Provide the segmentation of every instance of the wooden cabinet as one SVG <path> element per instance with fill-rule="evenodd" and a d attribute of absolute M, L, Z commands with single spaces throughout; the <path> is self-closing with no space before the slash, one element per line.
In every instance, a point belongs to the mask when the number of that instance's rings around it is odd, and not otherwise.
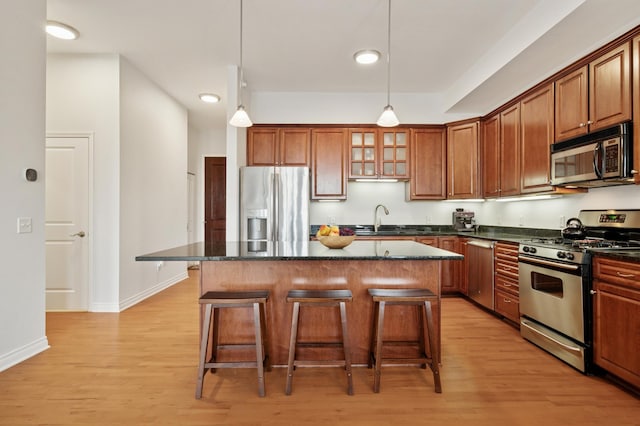
<path fill-rule="evenodd" d="M 347 144 L 347 133 L 345 129 L 337 128 L 324 128 L 322 129 L 313 129 L 311 132 L 312 139 L 311 144 L 312 158 L 311 177 L 311 199 L 317 200 L 322 199 L 347 199 L 347 165 L 348 161 Z"/>
<path fill-rule="evenodd" d="M 252 127 L 248 129 L 247 142 L 247 166 L 269 166 L 273 165 L 288 166 L 310 166 L 310 128 L 282 128 Z"/>
<path fill-rule="evenodd" d="M 637 128 L 640 124 L 640 36 L 636 36 L 632 41 L 633 63 L 633 86 L 633 98 L 635 102 L 635 105 L 633 109 L 633 121 L 636 127 L 636 129 L 633 133 L 634 146 L 633 149 L 634 157 L 633 161 L 634 169 L 632 172 L 634 175 L 635 183 L 640 185 L 640 129 Z"/>
<path fill-rule="evenodd" d="M 552 189 L 550 185 L 550 146 L 553 142 L 554 132 L 554 85 L 550 83 L 523 98 L 520 102 L 520 189 L 521 193 L 527 193 L 548 191 Z"/>
<path fill-rule="evenodd" d="M 449 294 L 461 292 L 466 292 L 466 282 L 463 278 L 464 267 L 463 262 L 455 260 L 443 261 L 441 267 L 441 274 L 440 278 L 441 284 L 441 292 L 444 294 Z M 446 237 L 418 237 L 414 240 L 423 244 L 429 245 L 453 252 L 462 254 L 461 238 L 454 236 Z"/>
<path fill-rule="evenodd" d="M 410 153 L 411 157 L 410 168 L 410 182 L 408 186 L 409 193 L 407 199 L 412 200 L 437 200 L 446 198 L 446 139 L 444 127 L 434 129 L 412 129 L 411 134 Z"/>
<path fill-rule="evenodd" d="M 482 122 L 482 157 L 483 195 L 487 198 L 500 197 L 500 114 L 495 114 Z"/>
<path fill-rule="evenodd" d="M 348 130 L 350 143 L 350 168 L 349 177 L 353 179 L 377 179 L 382 178 L 409 179 L 409 141 L 410 129 L 353 128 Z"/>
<path fill-rule="evenodd" d="M 518 245 L 504 242 L 497 242 L 495 245 L 495 260 L 494 265 L 495 273 L 494 290 L 495 312 L 510 320 L 514 323 L 519 324 L 519 293 L 518 260 Z"/>
<path fill-rule="evenodd" d="M 479 186 L 479 169 L 478 165 L 479 153 L 479 143 L 478 139 L 479 125 L 479 121 L 472 121 L 453 124 L 447 127 L 447 198 L 452 199 L 460 199 L 479 198 L 481 194 Z"/>
<path fill-rule="evenodd" d="M 631 80 L 630 57 L 631 51 L 629 43 L 623 43 L 584 66 L 555 81 L 555 140 L 559 141 L 578 136 L 631 119 Z"/>
<path fill-rule="evenodd" d="M 594 260 L 594 313 L 594 363 L 640 390 L 640 263 L 635 263 L 596 256 Z"/>
<path fill-rule="evenodd" d="M 520 106 L 519 103 L 508 108 L 500 113 L 500 196 L 509 196 L 516 195 L 520 193 L 520 112 Z"/>

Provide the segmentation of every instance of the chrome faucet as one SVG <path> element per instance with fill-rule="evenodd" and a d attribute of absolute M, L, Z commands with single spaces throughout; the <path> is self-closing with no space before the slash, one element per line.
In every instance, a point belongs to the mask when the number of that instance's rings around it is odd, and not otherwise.
<path fill-rule="evenodd" d="M 380 204 L 378 204 L 375 209 L 374 212 L 374 232 L 378 232 L 378 230 L 381 224 L 381 218 L 379 218 L 378 214 L 378 210 L 381 206 L 384 210 L 385 215 L 389 215 L 389 210 L 384 205 Z"/>

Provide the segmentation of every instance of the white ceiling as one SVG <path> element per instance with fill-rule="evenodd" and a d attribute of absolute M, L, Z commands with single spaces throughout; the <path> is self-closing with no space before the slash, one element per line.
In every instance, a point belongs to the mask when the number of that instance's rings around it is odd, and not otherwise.
<path fill-rule="evenodd" d="M 393 0 L 391 32 L 391 93 L 436 93 L 444 99 L 443 111 L 481 116 L 582 56 L 640 23 L 640 0 Z M 47 0 L 48 19 L 62 21 L 78 29 L 82 35 L 76 41 L 61 41 L 48 37 L 48 52 L 53 53 L 119 53 L 187 108 L 191 122 L 200 129 L 225 126 L 228 66 L 239 63 L 239 0 Z M 386 89 L 386 65 L 383 61 L 368 67 L 356 64 L 352 58 L 353 52 L 366 48 L 377 49 L 385 55 L 387 43 L 387 0 L 244 0 L 244 73 L 248 92 L 279 92 L 384 93 Z M 200 92 L 213 92 L 222 96 L 223 102 L 215 105 L 204 104 L 197 98 Z"/>

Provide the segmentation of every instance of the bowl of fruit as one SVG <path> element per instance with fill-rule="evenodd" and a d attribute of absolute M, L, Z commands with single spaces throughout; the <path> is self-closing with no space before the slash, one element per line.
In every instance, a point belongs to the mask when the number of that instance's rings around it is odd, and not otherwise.
<path fill-rule="evenodd" d="M 333 225 L 321 225 L 316 234 L 317 239 L 325 246 L 331 249 L 341 249 L 346 247 L 354 241 L 355 237 L 355 233 L 351 228 L 345 227 L 340 228 L 339 226 Z"/>

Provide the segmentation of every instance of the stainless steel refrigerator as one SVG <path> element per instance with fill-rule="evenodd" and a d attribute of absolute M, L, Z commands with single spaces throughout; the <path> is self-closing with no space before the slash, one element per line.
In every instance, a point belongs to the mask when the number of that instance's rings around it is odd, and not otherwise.
<path fill-rule="evenodd" d="M 267 246 L 262 242 L 293 241 L 309 241 L 309 201 L 310 197 L 309 182 L 309 167 L 240 167 L 240 241 L 255 242 L 254 247 Z"/>

